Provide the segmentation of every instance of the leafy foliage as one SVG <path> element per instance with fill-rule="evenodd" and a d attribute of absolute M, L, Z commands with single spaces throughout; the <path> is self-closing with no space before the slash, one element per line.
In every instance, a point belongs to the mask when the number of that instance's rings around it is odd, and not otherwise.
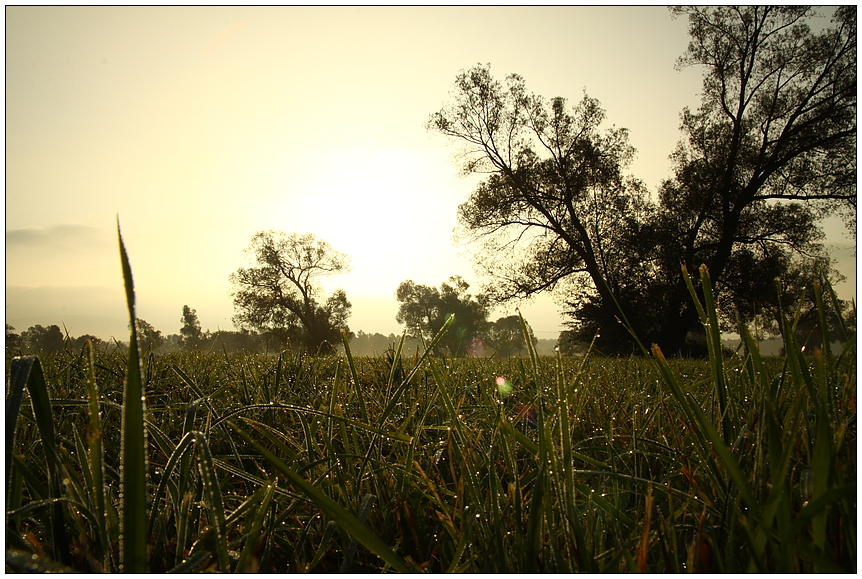
<path fill-rule="evenodd" d="M 453 328 L 439 342 L 440 351 L 456 356 L 465 355 L 475 340 L 485 337 L 487 328 L 488 300 L 484 295 L 473 296 L 467 292 L 470 285 L 459 276 L 453 276 L 439 288 L 418 284 L 409 279 L 401 283 L 395 293 L 400 304 L 396 319 L 399 323 L 404 324 L 409 334 L 429 339 L 438 333 L 450 317 L 454 316 Z"/>
<path fill-rule="evenodd" d="M 182 326 L 180 329 L 181 343 L 184 349 L 193 350 L 197 349 L 203 346 L 206 338 L 202 330 L 195 310 L 184 304 L 181 319 Z"/>
<path fill-rule="evenodd" d="M 256 265 L 249 268 L 239 268 L 231 276 L 234 304 L 237 311 L 234 321 L 239 327 L 250 327 L 263 332 L 269 331 L 310 351 L 326 353 L 333 351 L 333 344 L 339 343 L 339 331 L 348 329 L 347 322 L 351 306 L 344 291 L 339 289 L 322 301 L 319 278 L 345 272 L 348 268 L 349 258 L 312 234 L 301 235 L 272 231 L 260 231 L 254 235 L 246 251 Z"/>
<path fill-rule="evenodd" d="M 62 349 L 64 336 L 58 325 L 52 325 L 45 327 L 37 324 L 22 332 L 20 339 L 23 346 L 28 350 L 35 353 L 43 353 L 54 352 Z"/>
<path fill-rule="evenodd" d="M 606 351 L 631 352 L 635 344 L 618 320 L 628 320 L 630 330 L 644 343 L 659 343 L 668 354 L 680 353 L 698 318 L 679 270 L 681 264 L 693 270 L 706 263 L 712 275 L 724 325 L 735 325 L 737 308 L 749 319 L 774 310 L 777 298 L 769 280 L 807 270 L 835 280 L 822 246 L 818 220 L 830 214 L 841 214 L 855 232 L 856 182 L 856 10 L 843 6 L 834 11 L 833 26 L 815 34 L 807 25 L 815 12 L 805 7 L 756 6 L 675 8 L 674 15 L 688 14 L 692 40 L 679 66 L 704 66 L 703 102 L 697 112 L 683 111 L 683 140 L 674 154 L 674 177 L 663 183 L 655 199 L 650 199 L 640 182 L 624 173 L 634 155 L 624 128 L 601 129 L 605 115 L 598 102 L 586 96 L 571 108 L 562 97 L 547 100 L 527 93 L 522 77 L 509 74 L 504 84 L 492 78 L 489 66 L 478 65 L 457 75 L 452 101 L 430 117 L 429 128 L 462 143 L 461 171 L 486 175 L 457 213 L 464 233 L 483 246 L 476 254 L 478 270 L 494 278 L 487 292 L 497 301 L 556 289 L 568 304 L 574 333 L 584 341 L 598 334 L 597 344 Z"/>

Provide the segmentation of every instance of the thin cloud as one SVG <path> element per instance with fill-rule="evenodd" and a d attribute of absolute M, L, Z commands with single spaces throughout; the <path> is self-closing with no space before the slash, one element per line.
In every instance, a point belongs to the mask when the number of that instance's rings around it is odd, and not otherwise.
<path fill-rule="evenodd" d="M 86 245 L 90 246 L 103 244 L 108 240 L 105 230 L 91 226 L 76 224 L 60 224 L 49 227 L 33 227 L 11 230 L 7 230 L 5 240 L 7 248 L 41 248 L 46 247 L 55 248 Z"/>

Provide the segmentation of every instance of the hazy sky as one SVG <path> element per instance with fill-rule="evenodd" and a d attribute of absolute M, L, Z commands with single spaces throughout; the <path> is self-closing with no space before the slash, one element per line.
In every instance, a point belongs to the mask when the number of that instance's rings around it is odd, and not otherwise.
<path fill-rule="evenodd" d="M 611 124 L 627 127 L 639 155 L 631 170 L 653 190 L 670 172 L 668 157 L 677 142 L 680 110 L 699 105 L 700 70 L 673 68 L 688 43 L 686 20 L 673 20 L 663 7 L 256 7 L 6 7 L 6 319 L 20 331 L 34 324 L 65 324 L 73 337 L 85 333 L 128 338 L 115 228 L 118 214 L 137 285 L 138 315 L 165 333 L 178 333 L 183 304 L 196 309 L 204 329 L 232 329 L 229 273 L 246 264 L 242 250 L 261 228 L 315 234 L 352 258 L 352 272 L 327 282 L 327 288 L 344 287 L 353 305 L 350 329 L 397 334 L 395 290 L 404 279 L 435 286 L 458 273 L 479 288 L 466 248 L 453 245 L 456 210 L 476 181 L 459 179 L 451 157 L 458 147 L 424 128 L 425 120 L 445 102 L 458 71 L 486 62 L 498 78 L 517 71 L 533 93 L 579 100 L 584 91 L 600 100 Z M 561 328 L 556 305 L 547 297 L 521 307 L 539 338 L 555 338 Z M 847 248 L 856 244 L 830 231 L 831 240 Z M 852 282 L 841 289 L 855 293 L 855 267 L 845 272 Z"/>

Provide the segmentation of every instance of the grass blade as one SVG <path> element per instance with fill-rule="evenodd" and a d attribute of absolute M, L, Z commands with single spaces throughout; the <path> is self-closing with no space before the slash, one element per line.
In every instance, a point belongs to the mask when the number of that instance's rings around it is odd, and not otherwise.
<path fill-rule="evenodd" d="M 145 413 L 145 403 L 136 325 L 134 285 L 131 268 L 120 230 L 119 220 L 117 226 L 124 283 L 131 330 L 124 393 L 121 432 L 122 439 L 121 462 L 121 527 L 121 571 L 133 573 L 143 573 L 147 571 L 147 518 L 146 514 L 147 480 L 146 436 L 144 423 Z"/>
<path fill-rule="evenodd" d="M 371 551 L 399 572 L 408 573 L 412 571 L 401 558 L 394 554 L 391 550 L 380 538 L 375 535 L 349 512 L 281 462 L 278 458 L 265 447 L 253 439 L 235 424 L 231 423 L 231 427 L 269 461 L 272 466 L 288 479 L 292 484 L 298 488 L 347 533 L 355 538 Z"/>
<path fill-rule="evenodd" d="M 17 427 L 17 423 L 31 367 L 33 363 L 34 357 L 26 358 L 13 358 L 11 362 L 11 373 L 9 381 L 9 389 L 6 399 L 6 423 L 5 442 L 6 458 L 5 495 L 8 501 L 10 490 L 10 479 L 12 471 L 12 458 L 14 450 L 14 444 Z"/>
<path fill-rule="evenodd" d="M 203 485 L 207 498 L 211 518 L 210 522 L 215 528 L 216 553 L 220 572 L 226 573 L 230 572 L 224 508 L 220 487 L 208 441 L 202 433 L 194 431 L 190 434 L 198 451 L 198 464 L 203 481 Z"/>
<path fill-rule="evenodd" d="M 34 356 L 12 359 L 10 382 L 11 391 L 7 405 L 7 432 L 12 429 L 11 441 L 7 439 L 7 464 L 13 453 L 9 445 L 14 443 L 14 434 L 17 424 L 17 419 L 24 387 L 28 390 L 32 410 L 41 439 L 50 478 L 48 491 L 50 499 L 59 499 L 62 493 L 61 488 L 62 473 L 59 458 L 56 453 L 57 445 L 50 397 L 39 358 Z M 62 505 L 57 502 L 52 505 L 51 527 L 55 554 L 65 566 L 71 563 Z M 9 491 L 9 477 L 12 469 L 7 467 L 7 500 Z M 18 406 L 13 416 L 8 416 L 13 406 Z"/>
<path fill-rule="evenodd" d="M 105 483 L 104 454 L 100 404 L 101 400 L 100 392 L 95 379 L 95 367 L 93 347 L 92 341 L 88 340 L 85 347 L 87 366 L 87 385 L 89 428 L 87 437 L 89 460 L 89 466 L 92 478 L 92 493 L 95 499 L 96 513 L 102 553 L 102 569 L 110 573 L 113 569 L 107 524 L 106 497 L 107 489 Z"/>
<path fill-rule="evenodd" d="M 266 516 L 269 510 L 277 486 L 276 481 L 272 481 L 266 488 L 266 492 L 262 501 L 257 508 L 250 526 L 244 547 L 237 562 L 235 572 L 254 572 L 254 568 L 250 567 Z"/>
<path fill-rule="evenodd" d="M 362 391 L 361 386 L 355 366 L 353 358 L 349 345 L 349 340 L 346 332 L 343 328 L 340 332 L 343 345 L 345 349 L 345 354 L 347 358 L 353 384 L 358 401 L 362 416 L 363 422 L 368 422 L 368 414 L 365 400 Z"/>
<path fill-rule="evenodd" d="M 682 273 L 691 296 L 694 302 L 701 322 L 706 332 L 706 338 L 711 370 L 719 406 L 719 410 L 722 427 L 722 438 L 726 446 L 730 446 L 735 438 L 735 432 L 732 426 L 733 422 L 728 414 L 728 399 L 727 384 L 725 379 L 723 359 L 721 348 L 720 330 L 710 277 L 706 266 L 702 264 L 699 270 L 701 282 L 701 287 L 704 297 L 704 304 L 701 305 L 697 294 L 686 267 L 682 266 Z"/>

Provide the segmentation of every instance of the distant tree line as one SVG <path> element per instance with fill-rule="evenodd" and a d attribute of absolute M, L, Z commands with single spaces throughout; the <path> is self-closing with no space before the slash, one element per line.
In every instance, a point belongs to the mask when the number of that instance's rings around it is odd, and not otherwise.
<path fill-rule="evenodd" d="M 477 306 L 477 299 L 465 293 L 468 285 L 459 278 L 451 278 L 456 281 L 454 288 L 444 283 L 444 295 L 430 305 L 436 312 L 432 322 L 423 321 L 426 333 L 421 338 L 418 332 L 409 331 L 405 337 L 401 355 L 413 356 L 425 350 L 422 339 L 440 330 L 447 312 L 462 314 L 471 311 L 479 316 L 466 317 L 455 326 L 456 337 L 444 342 L 439 351 L 455 355 L 496 356 L 525 355 L 526 351 L 518 316 L 503 317 L 493 324 L 487 320 L 487 311 Z M 210 351 L 232 353 L 277 353 L 290 348 L 305 349 L 302 341 L 292 342 L 288 339 L 292 333 L 280 327 L 257 332 L 246 328 L 233 331 L 225 330 L 212 331 L 202 329 L 195 309 L 183 305 L 179 333 L 165 335 L 144 319 L 138 318 L 135 323 L 139 346 L 143 352 Z M 48 354 L 65 350 L 79 353 L 89 339 L 95 347 L 102 349 L 127 348 L 129 342 L 117 340 L 107 342 L 96 336 L 89 334 L 73 337 L 64 332 L 58 325 L 35 325 L 18 334 L 13 326 L 6 324 L 5 343 L 7 355 Z M 380 356 L 396 350 L 403 335 L 360 332 L 348 334 L 351 353 L 355 356 Z M 541 355 L 553 354 L 558 341 L 532 339 Z M 413 284 L 413 288 L 423 292 L 425 287 Z M 343 350 L 339 343 L 330 351 Z M 566 351 L 571 353 L 578 351 L 576 347 Z"/>
<path fill-rule="evenodd" d="M 86 334 L 77 338 L 71 338 L 63 333 L 59 326 L 53 325 L 45 327 L 41 325 L 34 325 L 19 334 L 15 333 L 15 327 L 7 323 L 5 327 L 5 342 L 6 352 L 14 354 L 23 353 L 48 353 L 61 350 L 65 347 L 70 347 L 76 349 L 82 348 L 88 339 L 92 341 L 94 345 L 104 343 L 98 337 Z"/>
<path fill-rule="evenodd" d="M 380 354 L 395 347 L 400 338 L 378 334 L 352 334 L 347 323 L 351 307 L 344 290 L 337 290 L 326 298 L 320 279 L 348 271 L 349 257 L 313 235 L 266 230 L 255 233 L 246 251 L 253 265 L 239 268 L 230 276 L 235 311 L 234 323 L 249 341 L 256 333 L 272 337 L 291 347 L 322 354 L 331 353 L 340 348 L 342 331 L 351 341 L 351 352 L 357 355 Z M 438 353 L 450 355 L 499 356 L 526 355 L 526 346 L 518 315 L 489 322 L 489 300 L 483 295 L 473 296 L 467 292 L 469 284 L 457 275 L 436 288 L 405 281 L 397 289 L 396 296 L 401 304 L 396 320 L 405 325 L 411 351 L 433 338 L 453 314 L 456 319 L 435 347 Z M 202 339 L 193 311 L 184 310 L 182 335 L 187 343 L 197 343 Z M 534 345 L 536 341 L 530 329 L 529 334 Z M 230 342 L 238 337 L 232 334 Z"/>

